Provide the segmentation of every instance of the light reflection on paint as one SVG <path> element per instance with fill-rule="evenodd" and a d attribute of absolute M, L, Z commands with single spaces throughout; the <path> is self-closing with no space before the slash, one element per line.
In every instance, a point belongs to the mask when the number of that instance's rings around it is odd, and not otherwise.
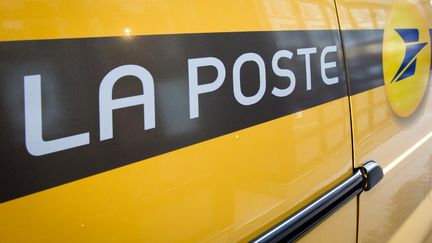
<path fill-rule="evenodd" d="M 131 34 L 131 29 L 129 28 L 125 28 L 123 31 L 125 36 L 130 36 Z"/>

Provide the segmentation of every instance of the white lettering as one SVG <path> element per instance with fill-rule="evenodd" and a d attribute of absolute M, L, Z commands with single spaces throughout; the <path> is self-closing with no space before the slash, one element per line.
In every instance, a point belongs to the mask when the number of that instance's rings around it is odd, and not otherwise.
<path fill-rule="evenodd" d="M 252 53 L 245 53 L 238 57 L 234 64 L 233 69 L 233 85 L 234 95 L 236 99 L 240 104 L 245 105 L 251 105 L 256 103 L 264 96 L 266 85 L 265 64 L 263 60 L 258 54 Z M 255 95 L 251 96 L 246 96 L 242 93 L 241 86 L 241 82 L 240 73 L 242 65 L 246 62 L 254 62 L 258 65 L 259 73 L 259 90 Z"/>
<path fill-rule="evenodd" d="M 139 105 L 143 104 L 144 110 L 144 130 L 155 128 L 155 108 L 154 85 L 153 76 L 144 68 L 137 65 L 122 65 L 110 71 L 103 79 L 100 85 L 99 92 L 99 102 L 100 136 L 101 141 L 113 138 L 113 117 L 112 110 Z M 141 81 L 143 94 L 134 96 L 116 99 L 112 99 L 112 93 L 114 84 L 121 78 L 126 76 L 135 76 Z"/>
<path fill-rule="evenodd" d="M 199 117 L 199 104 L 198 95 L 214 91 L 220 87 L 223 83 L 226 77 L 226 73 L 225 68 L 222 62 L 218 59 L 214 57 L 206 57 L 202 58 L 196 58 L 188 60 L 189 86 L 189 101 L 190 119 Z M 217 77 L 213 82 L 200 85 L 198 83 L 198 67 L 211 66 L 216 67 L 217 73 Z"/>
<path fill-rule="evenodd" d="M 287 50 L 281 50 L 277 52 L 273 55 L 272 62 L 272 67 L 275 74 L 281 77 L 288 77 L 290 81 L 290 83 L 288 87 L 284 89 L 280 89 L 276 87 L 273 88 L 272 93 L 274 95 L 278 97 L 284 97 L 290 95 L 293 91 L 295 87 L 296 82 L 296 78 L 294 74 L 291 70 L 287 69 L 283 69 L 279 67 L 278 62 L 281 58 L 285 58 L 292 59 L 293 53 Z"/>
<path fill-rule="evenodd" d="M 26 147 L 29 153 L 34 156 L 39 156 L 76 147 L 89 144 L 89 133 L 84 133 L 67 137 L 56 139 L 49 141 L 44 141 L 42 134 L 42 115 L 41 80 L 41 75 L 31 75 L 29 76 L 24 76 L 24 91 L 25 113 L 25 139 Z"/>
<path fill-rule="evenodd" d="M 325 60 L 325 56 L 330 52 L 337 52 L 337 47 L 335 46 L 328 46 L 324 48 L 321 54 L 320 60 L 321 70 L 321 76 L 323 81 L 328 85 L 330 85 L 335 84 L 339 82 L 338 76 L 332 78 L 328 78 L 326 73 L 325 70 L 331 68 L 335 68 L 336 66 L 336 62 L 330 62 L 326 63 Z"/>
<path fill-rule="evenodd" d="M 297 49 L 297 54 L 300 55 L 304 55 L 305 57 L 306 79 L 306 90 L 311 90 L 311 70 L 310 55 L 316 53 L 317 53 L 317 48 L 313 47 L 314 48 L 301 48 Z"/>

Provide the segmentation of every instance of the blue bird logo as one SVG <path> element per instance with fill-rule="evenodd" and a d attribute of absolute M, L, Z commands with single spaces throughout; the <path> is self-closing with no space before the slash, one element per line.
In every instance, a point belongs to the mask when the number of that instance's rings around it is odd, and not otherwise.
<path fill-rule="evenodd" d="M 406 50 L 404 58 L 401 65 L 391 81 L 391 83 L 400 81 L 414 75 L 416 70 L 417 58 L 417 54 L 429 43 L 423 42 L 418 44 L 419 38 L 419 29 L 395 29 L 395 30 L 403 40 L 406 46 Z"/>

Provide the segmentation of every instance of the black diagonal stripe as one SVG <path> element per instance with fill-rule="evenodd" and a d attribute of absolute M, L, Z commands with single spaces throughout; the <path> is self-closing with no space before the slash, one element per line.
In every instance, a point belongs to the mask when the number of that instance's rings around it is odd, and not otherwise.
<path fill-rule="evenodd" d="M 342 33 L 344 44 L 350 90 L 350 94 L 353 95 L 384 85 L 382 61 L 383 30 L 344 30 Z"/>
<path fill-rule="evenodd" d="M 338 30 L 317 31 L 289 31 L 195 34 L 144 36 L 126 38 L 120 37 L 57 40 L 0 42 L 0 110 L 3 115 L 0 127 L 2 136 L 0 152 L 0 201 L 6 201 L 148 158 L 303 110 L 346 96 L 347 92 L 340 40 Z M 153 75 L 155 86 L 156 128 L 149 130 L 143 130 L 143 108 L 139 106 L 114 111 L 114 139 L 99 142 L 99 86 L 103 77 L 114 68 L 126 64 L 135 64 L 144 67 Z M 26 151 L 24 125 L 24 75 L 40 74 L 42 78 L 43 131 L 44 139 L 49 140 L 86 132 L 90 132 L 90 144 L 37 157 L 31 155 Z M 264 96 L 256 105 L 245 106 L 238 103 L 233 94 L 232 67 L 239 55 L 250 52 L 256 53 L 264 59 L 266 70 L 267 88 Z M 223 62 L 226 70 L 226 78 L 222 86 L 216 91 L 199 97 L 200 118 L 189 120 L 188 58 L 215 56 Z M 355 38 L 362 37 L 368 43 L 364 36 L 373 35 L 371 42 L 381 53 L 381 44 L 377 38 L 382 36 L 382 31 L 348 31 L 344 31 L 344 36 L 348 41 L 348 65 L 352 72 L 349 76 L 357 93 L 382 84 L 382 72 L 372 72 L 368 74 L 371 78 L 365 79 L 353 69 L 366 65 L 366 69 L 381 69 L 381 61 L 366 55 L 355 55 L 364 45 L 356 45 Z M 288 50 L 294 53 L 292 60 L 281 60 L 280 65 L 293 71 L 297 80 L 295 90 L 291 95 L 281 98 L 270 94 L 273 87 L 285 88 L 287 79 L 276 76 L 272 70 L 271 59 L 277 50 Z M 326 59 L 336 61 L 338 67 L 326 70 L 329 77 L 339 77 L 339 83 L 327 86 L 322 80 L 320 69 L 320 54 L 324 47 L 336 45 L 339 53 L 330 53 Z M 246 63 L 241 70 L 242 87 L 246 95 L 253 95 L 258 90 L 258 72 L 255 64 Z M 318 53 L 312 55 L 312 90 L 306 91 L 304 57 L 296 55 L 296 48 L 317 47 Z M 125 77 L 114 87 L 114 97 L 138 95 L 141 87 L 139 82 L 131 77 Z M 215 69 L 205 68 L 199 71 L 200 82 L 209 82 L 215 79 Z"/>
<path fill-rule="evenodd" d="M 353 95 L 373 89 L 384 85 L 382 62 L 383 38 L 384 30 L 344 30 L 342 33 L 344 43 L 346 60 L 350 89 L 350 94 Z M 432 44 L 432 30 L 430 30 L 431 42 Z M 432 61 L 431 63 L 431 70 L 432 68 Z"/>

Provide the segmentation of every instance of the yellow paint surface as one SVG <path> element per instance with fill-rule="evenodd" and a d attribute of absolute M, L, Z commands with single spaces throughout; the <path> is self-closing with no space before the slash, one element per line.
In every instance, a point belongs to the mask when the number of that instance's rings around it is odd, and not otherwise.
<path fill-rule="evenodd" d="M 359 213 L 359 242 L 388 242 L 391 238 L 392 242 L 404 242 L 410 234 L 415 234 L 418 239 L 424 238 L 426 233 L 432 230 L 427 219 L 415 221 L 410 219 L 414 211 L 421 215 L 429 215 L 429 211 L 420 206 L 432 189 L 432 143 L 428 135 L 432 130 L 432 83 L 428 70 L 430 61 L 430 48 L 418 60 L 418 72 L 422 71 L 421 78 L 429 76 L 424 96 L 416 110 L 410 113 L 408 109 L 400 114 L 396 114 L 389 102 L 384 86 L 355 95 L 351 97 L 352 105 L 355 166 L 359 166 L 370 160 L 374 160 L 381 165 L 386 173 L 384 178 L 376 187 L 360 196 Z M 406 28 L 410 27 L 421 28 L 422 41 L 427 41 L 425 34 L 425 28 L 432 28 L 432 3 L 428 0 L 401 1 L 397 0 L 337 0 L 342 29 L 376 29 L 393 28 Z M 393 74 L 401 62 L 400 58 L 388 58 L 384 63 L 385 78 Z M 391 38 L 387 38 L 384 49 L 387 53 L 401 50 L 392 47 Z M 401 8 L 398 14 L 391 14 L 396 5 L 409 5 L 409 8 Z M 418 12 L 417 16 L 411 17 L 405 16 L 410 12 Z M 372 45 L 369 50 L 371 54 L 375 53 Z M 411 104 L 414 108 L 418 104 Z M 413 91 L 407 89 L 403 91 Z"/>
<path fill-rule="evenodd" d="M 257 0 L 230 0 L 212 1 L 190 0 L 110 0 L 106 1 L 100 0 L 93 1 L 87 0 L 62 1 L 58 0 L 35 0 L 31 1 L 23 0 L 0 0 L 0 40 L 15 40 L 92 37 L 134 35 L 143 35 L 185 33 L 256 31 L 305 29 L 337 29 L 336 15 L 333 0 L 313 0 L 303 1 L 271 0 L 267 1 Z"/>
<path fill-rule="evenodd" d="M 383 72 L 387 97 L 390 104 L 393 110 L 398 116 L 407 117 L 411 115 L 417 108 L 422 100 L 428 82 L 431 63 L 431 47 L 429 29 L 426 25 L 426 18 L 416 5 L 405 1 L 396 1 L 392 9 L 384 31 L 383 60 Z M 426 44 L 417 55 L 413 57 L 406 68 L 401 71 L 397 77 L 395 77 L 404 60 L 408 46 L 420 44 Z M 417 29 L 419 33 L 419 38 L 416 42 L 406 43 L 394 29 Z M 401 79 L 399 79 L 410 64 L 415 66 L 414 75 Z"/>
<path fill-rule="evenodd" d="M 359 29 L 384 29 L 389 17 L 392 5 L 396 0 L 336 0 L 338 7 L 338 11 L 342 30 Z M 415 3 L 418 7 L 420 11 L 422 11 L 424 16 L 432 16 L 431 0 L 403 0 L 399 2 L 406 2 Z M 430 29 L 432 27 L 432 18 L 427 18 L 426 22 Z"/>
<path fill-rule="evenodd" d="M 356 235 L 357 225 L 357 200 L 358 199 L 354 198 L 345 205 L 337 210 L 332 214 L 328 218 L 307 234 L 301 238 L 297 242 L 302 243 L 331 242 L 356 243 L 356 238 L 351 236 Z"/>
<path fill-rule="evenodd" d="M 249 239 L 286 217 L 351 174 L 351 154 L 347 99 L 343 98 L 314 108 L 162 155 L 8 202 L 0 204 L 0 242 L 55 242 L 60 239 L 64 242 L 156 242 L 235 241 Z"/>
<path fill-rule="evenodd" d="M 342 98 L 317 107 L 142 161 L 1 204 L 0 209 L 0 242 L 193 242 L 202 241 L 221 242 L 247 241 L 258 235 L 351 175 L 352 167 L 348 98 Z M 206 1 L 193 0 L 101 1 L 80 0 L 74 1 L 50 1 L 0 0 L 0 41 L 114 36 L 151 35 L 158 34 L 311 29 L 337 29 L 336 13 L 333 1 L 314 0 L 296 1 L 277 0 L 263 1 L 240 0 Z M 350 204 L 338 218 L 352 220 L 355 207 Z M 355 225 L 349 224 L 346 236 L 354 240 Z"/>
<path fill-rule="evenodd" d="M 360 198 L 360 242 L 384 242 L 392 238 L 396 234 L 404 239 L 403 233 L 397 233 L 399 229 L 405 222 L 409 216 L 420 204 L 432 189 L 432 144 L 432 140 L 422 141 L 425 136 L 432 131 L 432 112 L 431 81 L 427 90 L 425 99 L 419 109 L 410 118 L 402 118 L 394 114 L 386 99 L 385 88 L 381 87 L 353 96 L 352 100 L 354 116 L 354 143 L 356 147 L 355 153 L 357 166 L 369 160 L 374 160 L 380 164 L 386 172 L 384 179 L 372 190 L 362 194 Z M 411 229 L 421 229 L 412 224 Z M 399 161 L 395 165 L 393 161 Z M 419 146 L 415 145 L 420 142 Z"/>

